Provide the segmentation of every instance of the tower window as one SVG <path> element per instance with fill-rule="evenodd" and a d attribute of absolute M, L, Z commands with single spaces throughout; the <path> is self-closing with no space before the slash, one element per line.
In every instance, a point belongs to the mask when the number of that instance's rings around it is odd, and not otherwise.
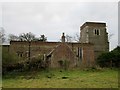
<path fill-rule="evenodd" d="M 18 58 L 19 57 L 23 57 L 23 52 L 17 51 Z"/>
<path fill-rule="evenodd" d="M 94 31 L 95 35 L 100 35 L 100 30 L 99 29 L 95 29 L 95 33 Z"/>

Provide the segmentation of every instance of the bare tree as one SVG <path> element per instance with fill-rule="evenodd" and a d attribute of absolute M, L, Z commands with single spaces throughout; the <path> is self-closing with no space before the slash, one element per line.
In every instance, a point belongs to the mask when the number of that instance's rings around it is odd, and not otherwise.
<path fill-rule="evenodd" d="M 66 42 L 74 42 L 72 41 L 79 42 L 80 40 L 80 35 L 77 33 L 76 33 L 72 36 L 68 35 L 64 36 L 66 37 Z"/>
<path fill-rule="evenodd" d="M 3 27 L 0 27 L 0 43 L 6 42 L 5 41 L 5 31 Z"/>
<path fill-rule="evenodd" d="M 19 36 L 13 34 L 9 34 L 8 37 L 8 41 L 19 41 L 19 39 L 20 41 Z"/>
<path fill-rule="evenodd" d="M 66 38 L 66 42 L 72 42 L 73 40 L 72 41 L 73 37 L 69 35 L 66 35 L 65 38 Z"/>
<path fill-rule="evenodd" d="M 42 35 L 38 38 L 39 37 L 34 37 L 36 36 L 32 33 L 31 32 L 27 33 L 23 33 L 18 36 L 13 34 L 9 34 L 9 36 L 8 40 L 11 41 L 47 41 L 47 37 L 44 36 L 46 35 Z"/>
<path fill-rule="evenodd" d="M 36 39 L 34 34 L 30 32 L 28 33 L 23 33 L 19 35 L 20 42 L 21 41 L 34 41 Z"/>
<path fill-rule="evenodd" d="M 78 41 L 80 41 L 80 37 L 79 33 L 75 33 L 75 35 L 73 37 L 74 41 L 80 42 Z"/>
<path fill-rule="evenodd" d="M 108 38 L 109 42 L 110 40 L 114 34 L 109 34 Z"/>

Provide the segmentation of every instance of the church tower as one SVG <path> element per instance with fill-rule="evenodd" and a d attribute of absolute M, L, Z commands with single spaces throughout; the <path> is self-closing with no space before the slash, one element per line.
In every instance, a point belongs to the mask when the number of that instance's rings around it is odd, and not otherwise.
<path fill-rule="evenodd" d="M 80 28 L 80 42 L 83 43 L 90 43 L 94 44 L 94 47 L 95 59 L 102 53 L 104 52 L 108 52 L 109 50 L 109 49 L 108 34 L 106 30 L 106 23 L 92 22 L 87 22 L 83 24 Z"/>

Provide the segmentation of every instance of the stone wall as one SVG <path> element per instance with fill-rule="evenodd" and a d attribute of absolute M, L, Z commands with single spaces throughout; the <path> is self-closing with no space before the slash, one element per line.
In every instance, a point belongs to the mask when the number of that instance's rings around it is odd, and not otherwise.
<path fill-rule="evenodd" d="M 80 40 L 81 43 L 93 43 L 94 45 L 94 49 L 95 53 L 94 51 L 95 55 L 95 59 L 97 59 L 100 54 L 104 52 L 108 52 L 109 50 L 109 46 L 108 35 L 106 27 L 106 23 L 92 22 L 87 22 L 85 23 L 81 26 L 80 31 L 81 31 L 80 34 L 81 35 Z"/>
<path fill-rule="evenodd" d="M 57 46 L 53 53 L 51 57 L 51 67 L 54 68 L 58 68 L 56 67 L 61 68 L 72 68 L 76 66 L 76 59 L 75 52 L 74 54 L 71 48 L 69 48 L 69 46 L 65 43 L 61 43 L 61 44 Z"/>
<path fill-rule="evenodd" d="M 32 41 L 30 44 L 30 58 L 35 57 L 39 55 L 48 55 L 53 49 L 54 51 L 50 59 L 50 67 L 55 68 L 60 67 L 60 63 L 57 63 L 61 60 L 65 60 L 69 61 L 70 65 L 67 67 L 72 68 L 77 66 L 82 67 L 87 67 L 93 65 L 94 61 L 94 49 L 93 44 L 87 43 L 88 44 L 84 43 L 66 43 L 62 44 L 61 42 L 44 42 L 36 41 Z M 11 41 L 10 44 L 9 48 L 9 52 L 20 57 L 24 60 L 28 59 L 29 47 L 29 42 L 13 41 Z"/>

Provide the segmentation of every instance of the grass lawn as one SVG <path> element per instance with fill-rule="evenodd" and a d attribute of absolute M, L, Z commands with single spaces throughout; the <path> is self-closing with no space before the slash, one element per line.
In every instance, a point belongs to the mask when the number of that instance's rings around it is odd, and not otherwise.
<path fill-rule="evenodd" d="M 40 71 L 22 72 L 15 72 L 7 73 L 9 74 L 3 76 L 2 83 L 2 87 L 5 88 L 118 88 L 118 71 L 115 69 L 111 69 L 93 70 L 81 70 L 75 69 L 77 70 L 67 70 L 69 71 L 62 70 L 58 70 Z"/>

